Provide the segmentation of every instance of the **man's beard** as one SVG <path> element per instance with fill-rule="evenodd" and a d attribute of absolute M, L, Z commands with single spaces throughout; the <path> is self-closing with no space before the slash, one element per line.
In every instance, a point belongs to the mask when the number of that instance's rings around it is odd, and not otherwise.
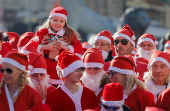
<path fill-rule="evenodd" d="M 108 56 L 108 52 L 104 51 L 105 50 L 100 50 L 102 53 L 103 59 L 106 60 Z"/>
<path fill-rule="evenodd" d="M 50 78 L 49 77 L 47 74 L 46 76 L 42 81 L 38 82 L 30 77 L 28 79 L 28 85 L 35 89 L 37 89 L 38 84 L 41 83 L 44 91 L 45 89 L 45 85 L 47 89 L 49 86 L 48 82 Z"/>
<path fill-rule="evenodd" d="M 152 53 L 153 50 L 146 50 L 142 48 L 139 48 L 137 49 L 138 57 L 142 57 L 147 60 L 149 61 L 150 57 L 151 57 Z"/>
<path fill-rule="evenodd" d="M 84 85 L 85 86 L 95 92 L 99 90 L 100 86 L 99 88 L 100 82 L 104 74 L 104 71 L 102 71 L 97 74 L 93 75 L 89 74 L 85 71 L 83 74 L 83 77 L 81 79 Z"/>

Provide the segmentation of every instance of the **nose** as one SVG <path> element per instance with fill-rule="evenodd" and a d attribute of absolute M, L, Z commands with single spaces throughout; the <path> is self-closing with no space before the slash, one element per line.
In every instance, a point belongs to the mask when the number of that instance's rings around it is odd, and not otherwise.
<path fill-rule="evenodd" d="M 37 82 L 41 82 L 41 78 L 40 75 L 38 75 Z"/>
<path fill-rule="evenodd" d="M 149 48 L 146 44 L 144 47 L 145 50 L 149 50 Z"/>
<path fill-rule="evenodd" d="M 159 67 L 157 67 L 156 72 L 160 72 L 161 70 L 161 68 Z"/>

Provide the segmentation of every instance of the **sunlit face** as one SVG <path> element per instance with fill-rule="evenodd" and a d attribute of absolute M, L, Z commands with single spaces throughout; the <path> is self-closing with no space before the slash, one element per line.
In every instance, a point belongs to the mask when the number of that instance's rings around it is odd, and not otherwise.
<path fill-rule="evenodd" d="M 123 37 L 117 37 L 116 39 L 120 40 L 119 41 L 119 42 L 116 46 L 115 44 L 115 49 L 116 55 L 131 55 L 132 51 L 134 50 L 134 46 L 128 41 L 127 45 L 125 45 L 120 42 L 122 39 L 127 39 Z"/>
<path fill-rule="evenodd" d="M 155 49 L 155 45 L 152 45 L 154 44 L 149 41 L 144 41 L 140 43 L 139 46 L 140 47 L 146 50 L 154 50 Z"/>
<path fill-rule="evenodd" d="M 50 22 L 52 31 L 56 33 L 64 27 L 66 23 L 66 20 L 64 18 L 56 16 L 55 16 L 51 18 Z"/>
<path fill-rule="evenodd" d="M 10 84 L 10 85 L 19 83 L 19 73 L 20 75 L 23 71 L 12 65 L 8 63 L 4 62 L 2 63 L 2 67 L 0 68 L 5 69 L 4 73 L 2 73 L 3 75 L 3 77 L 5 81 L 5 83 Z M 12 73 L 9 73 L 5 70 L 8 69 L 12 70 Z"/>
<path fill-rule="evenodd" d="M 89 67 L 91 68 L 87 68 L 86 71 L 88 74 L 95 75 L 101 72 L 102 70 L 102 68 L 94 67 Z"/>
<path fill-rule="evenodd" d="M 94 42 L 93 47 L 94 48 L 98 48 L 96 49 L 102 50 L 108 52 L 111 50 L 111 46 L 108 41 L 100 39 L 98 39 Z"/>
<path fill-rule="evenodd" d="M 75 83 L 79 83 L 80 81 L 80 79 L 83 75 L 84 70 L 85 72 L 85 68 L 79 68 L 77 69 L 64 78 L 66 80 L 64 81 L 69 81 L 74 84 Z"/>
<path fill-rule="evenodd" d="M 125 75 L 118 72 L 114 72 L 114 75 L 109 74 L 109 77 L 110 81 L 117 83 L 119 83 L 123 86 L 124 81 L 125 79 Z"/>
<path fill-rule="evenodd" d="M 165 63 L 160 61 L 156 61 L 156 63 L 155 61 L 151 67 L 152 77 L 155 82 L 161 82 L 165 83 L 167 77 L 170 72 L 169 68 L 168 67 Z"/>
<path fill-rule="evenodd" d="M 47 75 L 42 73 L 33 73 L 35 74 L 31 74 L 30 77 L 31 78 L 37 81 L 37 82 L 41 82 Z"/>

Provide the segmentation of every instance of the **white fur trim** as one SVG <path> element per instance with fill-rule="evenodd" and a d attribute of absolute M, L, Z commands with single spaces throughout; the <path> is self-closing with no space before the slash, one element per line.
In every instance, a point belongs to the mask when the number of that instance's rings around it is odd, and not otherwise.
<path fill-rule="evenodd" d="M 39 37 L 35 36 L 33 39 L 33 41 L 38 42 L 39 41 Z"/>
<path fill-rule="evenodd" d="M 42 45 L 38 45 L 37 50 L 38 53 L 43 53 L 41 50 Z"/>
<path fill-rule="evenodd" d="M 18 47 L 18 51 L 19 51 L 25 46 L 20 46 L 22 47 Z"/>
<path fill-rule="evenodd" d="M 100 63 L 92 62 L 88 62 L 90 63 L 85 63 L 86 68 L 92 67 L 96 67 L 104 69 L 103 68 L 104 64 Z"/>
<path fill-rule="evenodd" d="M 85 69 L 85 65 L 82 60 L 78 60 L 74 62 L 67 67 L 61 70 L 63 77 L 64 78 L 71 73 L 77 69 L 81 67 L 84 67 Z"/>
<path fill-rule="evenodd" d="M 30 76 L 30 71 L 29 70 L 25 71 L 27 72 L 27 76 Z"/>
<path fill-rule="evenodd" d="M 5 37 L 9 36 L 8 35 L 7 32 L 4 32 L 3 35 Z"/>
<path fill-rule="evenodd" d="M 134 34 L 132 37 L 132 40 L 135 40 L 136 38 Z"/>
<path fill-rule="evenodd" d="M 3 61 L 1 62 L 6 62 L 22 70 L 25 70 L 25 66 L 20 64 L 20 63 L 10 58 L 3 58 Z"/>
<path fill-rule="evenodd" d="M 113 66 L 109 67 L 108 71 L 109 70 L 115 70 L 113 71 L 118 72 L 122 74 L 133 75 L 134 77 L 135 73 L 133 70 L 123 69 L 122 69 L 115 67 L 111 67 Z"/>
<path fill-rule="evenodd" d="M 0 66 L 2 63 L 3 58 L 1 54 L 0 56 Z"/>
<path fill-rule="evenodd" d="M 57 71 L 61 71 L 61 69 L 57 64 L 56 69 Z"/>
<path fill-rule="evenodd" d="M 170 46 L 170 44 L 165 44 L 164 48 L 169 48 Z"/>
<path fill-rule="evenodd" d="M 76 55 L 81 58 L 82 58 L 82 55 L 78 53 L 75 53 L 75 55 Z"/>
<path fill-rule="evenodd" d="M 67 22 L 67 16 L 63 14 L 59 13 L 54 13 L 50 15 L 49 18 L 51 18 L 55 16 L 61 17 L 65 19 Z"/>
<path fill-rule="evenodd" d="M 138 42 L 138 46 L 141 42 L 146 41 L 148 41 L 155 45 L 154 41 L 152 39 L 148 38 L 143 38 Z"/>
<path fill-rule="evenodd" d="M 47 70 L 43 68 L 33 68 L 30 72 L 30 74 L 39 73 L 47 74 Z"/>
<path fill-rule="evenodd" d="M 158 45 L 158 41 L 155 41 L 154 44 L 157 45 Z"/>
<path fill-rule="evenodd" d="M 101 97 L 101 100 L 102 104 L 109 106 L 120 106 L 124 104 L 124 99 L 123 99 L 119 101 L 107 101 L 103 100 L 103 97 Z"/>
<path fill-rule="evenodd" d="M 31 70 L 33 70 L 33 66 L 29 65 L 28 64 L 28 69 Z"/>
<path fill-rule="evenodd" d="M 31 51 L 23 50 L 18 51 L 20 52 L 27 55 L 27 57 L 28 57 L 27 53 Z"/>
<path fill-rule="evenodd" d="M 113 36 L 114 40 L 115 39 L 118 37 L 123 37 L 127 39 L 131 42 L 134 47 L 135 47 L 135 43 L 132 38 L 125 34 L 121 33 L 115 33 Z"/>
<path fill-rule="evenodd" d="M 69 51 L 74 53 L 74 49 L 72 45 L 68 45 Z"/>
<path fill-rule="evenodd" d="M 103 36 L 95 36 L 94 39 L 94 41 L 99 39 L 106 40 L 108 42 L 110 43 L 108 44 L 111 44 L 111 40 L 107 37 Z"/>
<path fill-rule="evenodd" d="M 56 61 L 58 61 L 58 59 L 59 55 L 58 54 L 55 58 Z"/>
<path fill-rule="evenodd" d="M 148 69 L 150 69 L 150 68 L 153 64 L 154 62 L 159 61 L 164 62 L 168 67 L 170 70 L 170 63 L 165 59 L 161 57 L 157 57 L 155 58 L 150 62 L 148 64 Z"/>

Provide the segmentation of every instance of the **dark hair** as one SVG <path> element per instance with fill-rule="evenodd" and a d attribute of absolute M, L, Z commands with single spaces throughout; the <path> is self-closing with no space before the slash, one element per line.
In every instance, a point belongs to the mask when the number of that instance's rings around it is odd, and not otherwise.
<path fill-rule="evenodd" d="M 0 29 L 0 41 L 2 42 L 4 35 L 3 37 L 3 33 Z"/>

